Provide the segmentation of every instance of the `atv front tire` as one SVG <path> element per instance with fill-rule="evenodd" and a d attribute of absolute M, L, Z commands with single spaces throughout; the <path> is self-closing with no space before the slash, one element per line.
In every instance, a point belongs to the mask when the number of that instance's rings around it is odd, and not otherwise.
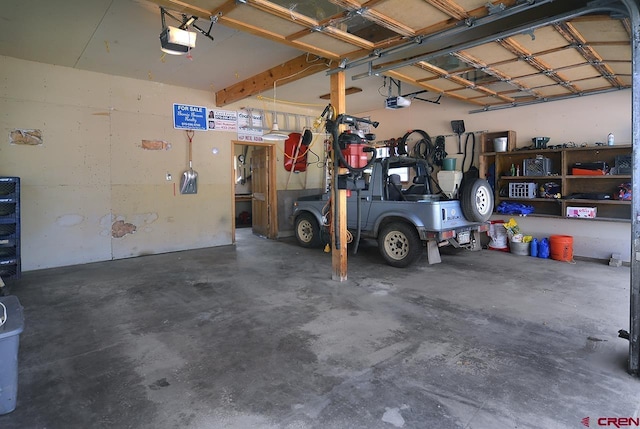
<path fill-rule="evenodd" d="M 415 262 L 421 255 L 424 248 L 423 244 L 419 237 L 418 233 L 414 226 L 403 222 L 392 222 L 383 227 L 378 237 L 378 242 L 379 250 L 382 256 L 389 265 L 396 267 L 403 268 L 408 266 Z"/>

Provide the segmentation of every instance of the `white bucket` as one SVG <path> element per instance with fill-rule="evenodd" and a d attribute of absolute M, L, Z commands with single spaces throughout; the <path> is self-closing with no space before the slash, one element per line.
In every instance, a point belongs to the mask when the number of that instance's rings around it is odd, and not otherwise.
<path fill-rule="evenodd" d="M 507 243 L 508 242 L 507 231 L 504 227 L 504 221 L 491 221 L 490 224 L 488 234 L 491 239 L 488 246 L 491 249 L 508 249 Z"/>
<path fill-rule="evenodd" d="M 494 151 L 497 152 L 506 152 L 507 150 L 507 144 L 508 138 L 506 137 L 499 137 L 501 138 L 496 138 L 493 140 L 494 144 Z"/>

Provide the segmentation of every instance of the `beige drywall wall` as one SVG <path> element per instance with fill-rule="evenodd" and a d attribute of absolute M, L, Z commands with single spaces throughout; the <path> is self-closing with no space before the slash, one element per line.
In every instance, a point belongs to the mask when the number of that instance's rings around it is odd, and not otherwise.
<path fill-rule="evenodd" d="M 531 138 L 537 136 L 551 136 L 550 145 L 568 142 L 585 143 L 606 142 L 608 133 L 614 132 L 616 144 L 631 144 L 631 90 L 623 90 L 609 93 L 482 113 L 469 114 L 474 107 L 454 100 L 443 98 L 440 105 L 416 101 L 408 108 L 397 110 L 381 109 L 360 113 L 380 122 L 376 134 L 380 140 L 402 136 L 407 130 L 422 129 L 432 136 L 452 134 L 450 120 L 464 120 L 466 131 L 493 131 L 516 130 L 518 147 L 531 145 Z M 516 217 L 517 221 L 524 231 L 538 237 L 561 234 L 574 236 L 574 255 L 608 260 L 612 253 L 620 253 L 624 261 L 629 261 L 631 252 L 631 234 L 630 223 L 576 220 L 556 218 Z M 446 150 L 450 156 L 457 159 L 457 167 L 461 168 L 462 156 L 457 154 L 457 137 L 446 138 Z M 505 216 L 493 216 L 502 220 Z"/>
<path fill-rule="evenodd" d="M 235 133 L 216 131 L 196 132 L 193 141 L 193 168 L 198 174 L 198 193 L 194 195 L 179 194 L 180 177 L 188 166 L 188 142 L 185 131 L 173 129 L 172 104 L 178 103 L 215 108 L 213 94 L 174 86 L 107 75 L 4 57 L 0 59 L 0 175 L 19 176 L 22 181 L 22 262 L 24 271 L 187 249 L 232 244 L 233 173 L 232 158 Z M 42 129 L 44 144 L 37 146 L 9 145 L 9 131 L 16 129 Z M 165 141 L 171 147 L 164 150 L 146 150 L 141 147 L 143 140 Z M 247 100 L 224 108 L 233 111 L 245 107 L 264 108 L 259 100 Z M 284 186 L 287 176 L 279 154 L 277 177 L 278 186 Z M 121 231 L 136 231 L 117 238 L 113 237 L 113 224 Z M 316 168 L 308 183 L 321 181 L 320 169 Z M 291 112 L 314 115 L 313 110 L 287 109 Z M 291 187 L 300 189 L 305 182 L 292 180 Z M 166 181 L 167 172 L 173 177 Z"/>

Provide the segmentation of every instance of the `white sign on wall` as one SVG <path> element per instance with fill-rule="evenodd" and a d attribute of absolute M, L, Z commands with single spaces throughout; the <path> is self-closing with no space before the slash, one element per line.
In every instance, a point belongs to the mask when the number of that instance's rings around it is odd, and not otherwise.
<path fill-rule="evenodd" d="M 220 131 L 229 131 L 233 132 L 237 131 L 238 125 L 238 115 L 236 111 L 216 110 L 208 110 L 208 116 L 207 121 L 209 130 Z"/>
<path fill-rule="evenodd" d="M 258 142 L 262 142 L 264 112 L 261 110 L 243 109 L 238 112 L 238 141 Z"/>

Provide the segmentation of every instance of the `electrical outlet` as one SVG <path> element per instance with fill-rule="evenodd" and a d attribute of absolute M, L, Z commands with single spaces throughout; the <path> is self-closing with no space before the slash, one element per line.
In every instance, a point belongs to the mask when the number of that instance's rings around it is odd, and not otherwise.
<path fill-rule="evenodd" d="M 171 181 L 172 179 L 172 174 L 167 172 L 166 175 L 166 181 Z"/>

